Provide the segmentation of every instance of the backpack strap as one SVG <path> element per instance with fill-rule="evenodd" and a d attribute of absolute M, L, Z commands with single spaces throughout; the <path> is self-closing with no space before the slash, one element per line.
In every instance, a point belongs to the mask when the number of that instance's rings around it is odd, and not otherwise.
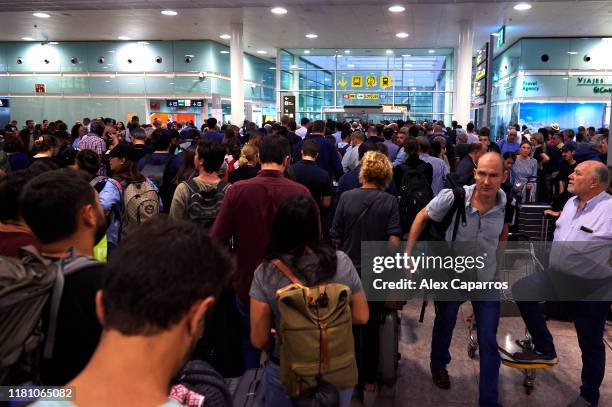
<path fill-rule="evenodd" d="M 62 294 L 65 282 L 65 276 L 90 267 L 101 264 L 91 256 L 76 256 L 73 248 L 69 248 L 69 256 L 58 261 L 58 270 L 51 297 L 49 317 L 49 323 L 43 353 L 43 357 L 47 359 L 52 358 L 57 326 L 57 322 Z"/>
<path fill-rule="evenodd" d="M 466 219 L 465 204 L 465 190 L 462 188 L 453 188 L 453 195 L 454 199 L 453 204 L 451 211 L 455 211 L 455 219 L 451 241 L 455 242 L 458 230 L 460 220 L 464 227 L 467 223 Z"/>
<path fill-rule="evenodd" d="M 271 263 L 280 271 L 293 283 L 298 285 L 303 286 L 302 282 L 295 276 L 283 261 L 277 258 L 272 260 L 271 259 Z"/>
<path fill-rule="evenodd" d="M 183 182 L 188 188 L 191 194 L 192 195 L 196 193 L 199 193 L 201 190 L 197 184 L 194 178 L 192 178 L 187 181 L 183 181 Z"/>

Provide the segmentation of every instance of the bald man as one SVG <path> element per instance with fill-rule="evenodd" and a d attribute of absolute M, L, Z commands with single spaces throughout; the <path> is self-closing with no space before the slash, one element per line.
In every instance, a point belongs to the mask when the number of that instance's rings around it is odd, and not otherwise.
<path fill-rule="evenodd" d="M 545 319 L 537 301 L 549 299 L 576 300 L 568 303 L 573 315 L 583 362 L 580 395 L 569 407 L 598 406 L 599 388 L 603 380 L 605 371 L 605 347 L 603 339 L 604 327 L 610 304 L 609 294 L 596 294 L 603 292 L 612 285 L 612 267 L 610 260 L 612 253 L 612 196 L 606 193 L 610 180 L 609 170 L 602 162 L 590 160 L 579 164 L 569 178 L 568 190 L 576 195 L 567 201 L 556 223 L 549 268 L 540 273 L 533 274 L 517 282 L 512 289 L 514 298 L 526 299 L 517 303 L 532 338 L 535 349 L 515 353 L 513 357 L 516 361 L 535 363 L 557 363 L 557 356 L 552 337 L 547 327 Z"/>
<path fill-rule="evenodd" d="M 479 242 L 490 252 L 494 253 L 500 241 L 507 240 L 507 226 L 504 222 L 506 199 L 506 195 L 500 187 L 508 175 L 502 157 L 496 153 L 486 153 L 480 157 L 474 172 L 475 184 L 463 186 L 465 203 L 466 222 L 459 227 L 454 241 L 461 242 Z M 499 406 L 498 393 L 499 369 L 501 361 L 498 351 L 496 336 L 500 313 L 500 302 L 496 300 L 471 301 L 476 320 L 480 359 L 479 404 L 489 406 Z M 432 334 L 431 367 L 432 378 L 435 385 L 442 389 L 450 389 L 451 383 L 446 367 L 451 360 L 449 349 L 461 301 L 435 301 L 436 315 Z M 409 233 L 406 252 L 411 256 L 415 245 L 423 231 L 428 220 L 440 223 L 454 206 L 454 192 L 450 189 L 443 189 L 427 206 L 418 213 Z M 446 231 L 446 241 L 452 241 L 453 221 Z"/>

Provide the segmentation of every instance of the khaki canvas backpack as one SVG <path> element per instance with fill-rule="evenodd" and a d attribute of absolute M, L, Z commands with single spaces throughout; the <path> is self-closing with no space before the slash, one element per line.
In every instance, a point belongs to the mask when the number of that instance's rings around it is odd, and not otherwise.
<path fill-rule="evenodd" d="M 350 304 L 351 290 L 347 285 L 331 283 L 310 287 L 304 286 L 281 260 L 275 259 L 271 262 L 293 283 L 277 291 L 277 301 L 280 313 L 280 360 L 281 378 L 285 392 L 292 397 L 297 397 L 305 391 L 315 387 L 322 381 L 330 383 L 340 390 L 351 388 L 357 383 L 357 369 L 355 357 Z"/>

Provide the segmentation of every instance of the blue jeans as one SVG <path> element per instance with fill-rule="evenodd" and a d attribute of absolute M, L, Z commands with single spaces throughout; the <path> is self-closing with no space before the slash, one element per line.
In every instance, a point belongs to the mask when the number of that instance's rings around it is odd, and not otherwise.
<path fill-rule="evenodd" d="M 240 318 L 240 324 L 242 339 L 243 363 L 243 373 L 251 369 L 259 368 L 260 366 L 261 351 L 255 348 L 252 344 L 250 338 L 250 309 L 248 305 L 242 304 L 240 300 L 236 296 L 236 304 Z"/>
<path fill-rule="evenodd" d="M 265 407 L 292 407 L 291 399 L 287 396 L 283 389 L 280 377 L 280 366 L 272 362 L 268 362 L 265 367 Z M 340 402 L 339 407 L 350 407 L 353 388 L 340 391 Z"/>
<path fill-rule="evenodd" d="M 498 392 L 499 370 L 501 362 L 496 337 L 501 305 L 499 301 L 472 301 L 472 305 L 476 322 L 477 335 L 480 357 L 479 406 L 500 406 L 498 399 Z M 451 356 L 449 350 L 458 312 L 461 302 L 457 301 L 445 302 L 435 301 L 436 315 L 432 334 L 431 367 L 436 370 L 445 368 L 451 360 Z"/>

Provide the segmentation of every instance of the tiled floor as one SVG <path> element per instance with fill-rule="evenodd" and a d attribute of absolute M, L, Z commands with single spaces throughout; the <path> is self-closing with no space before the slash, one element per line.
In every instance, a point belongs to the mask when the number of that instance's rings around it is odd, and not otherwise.
<path fill-rule="evenodd" d="M 429 369 L 430 341 L 434 315 L 433 305 L 428 306 L 423 324 L 418 322 L 421 303 L 418 301 L 408 302 L 402 313 L 402 328 L 400 344 L 401 359 L 399 370 L 399 378 L 393 388 L 383 388 L 374 407 L 407 406 L 474 406 L 478 404 L 479 358 L 471 359 L 467 356 L 468 330 L 465 320 L 471 313 L 470 303 L 464 303 L 460 310 L 451 348 L 453 360 L 448 367 L 453 387 L 449 390 L 441 390 L 433 385 Z M 538 370 L 535 387 L 531 395 L 526 394 L 523 385 L 523 372 L 502 365 L 500 369 L 500 400 L 504 406 L 547 406 L 564 407 L 578 396 L 580 383 L 581 358 L 573 323 L 550 321 L 548 325 L 553 335 L 560 362 L 555 368 Z M 605 335 L 607 347 L 606 376 L 600 390 L 601 394 L 600 407 L 612 407 L 612 325 L 608 325 Z M 524 326 L 521 317 L 502 317 L 498 330 L 498 341 L 501 346 L 505 343 L 509 335 L 521 338 L 524 334 Z M 361 406 L 358 402 L 354 401 L 354 406 Z"/>

